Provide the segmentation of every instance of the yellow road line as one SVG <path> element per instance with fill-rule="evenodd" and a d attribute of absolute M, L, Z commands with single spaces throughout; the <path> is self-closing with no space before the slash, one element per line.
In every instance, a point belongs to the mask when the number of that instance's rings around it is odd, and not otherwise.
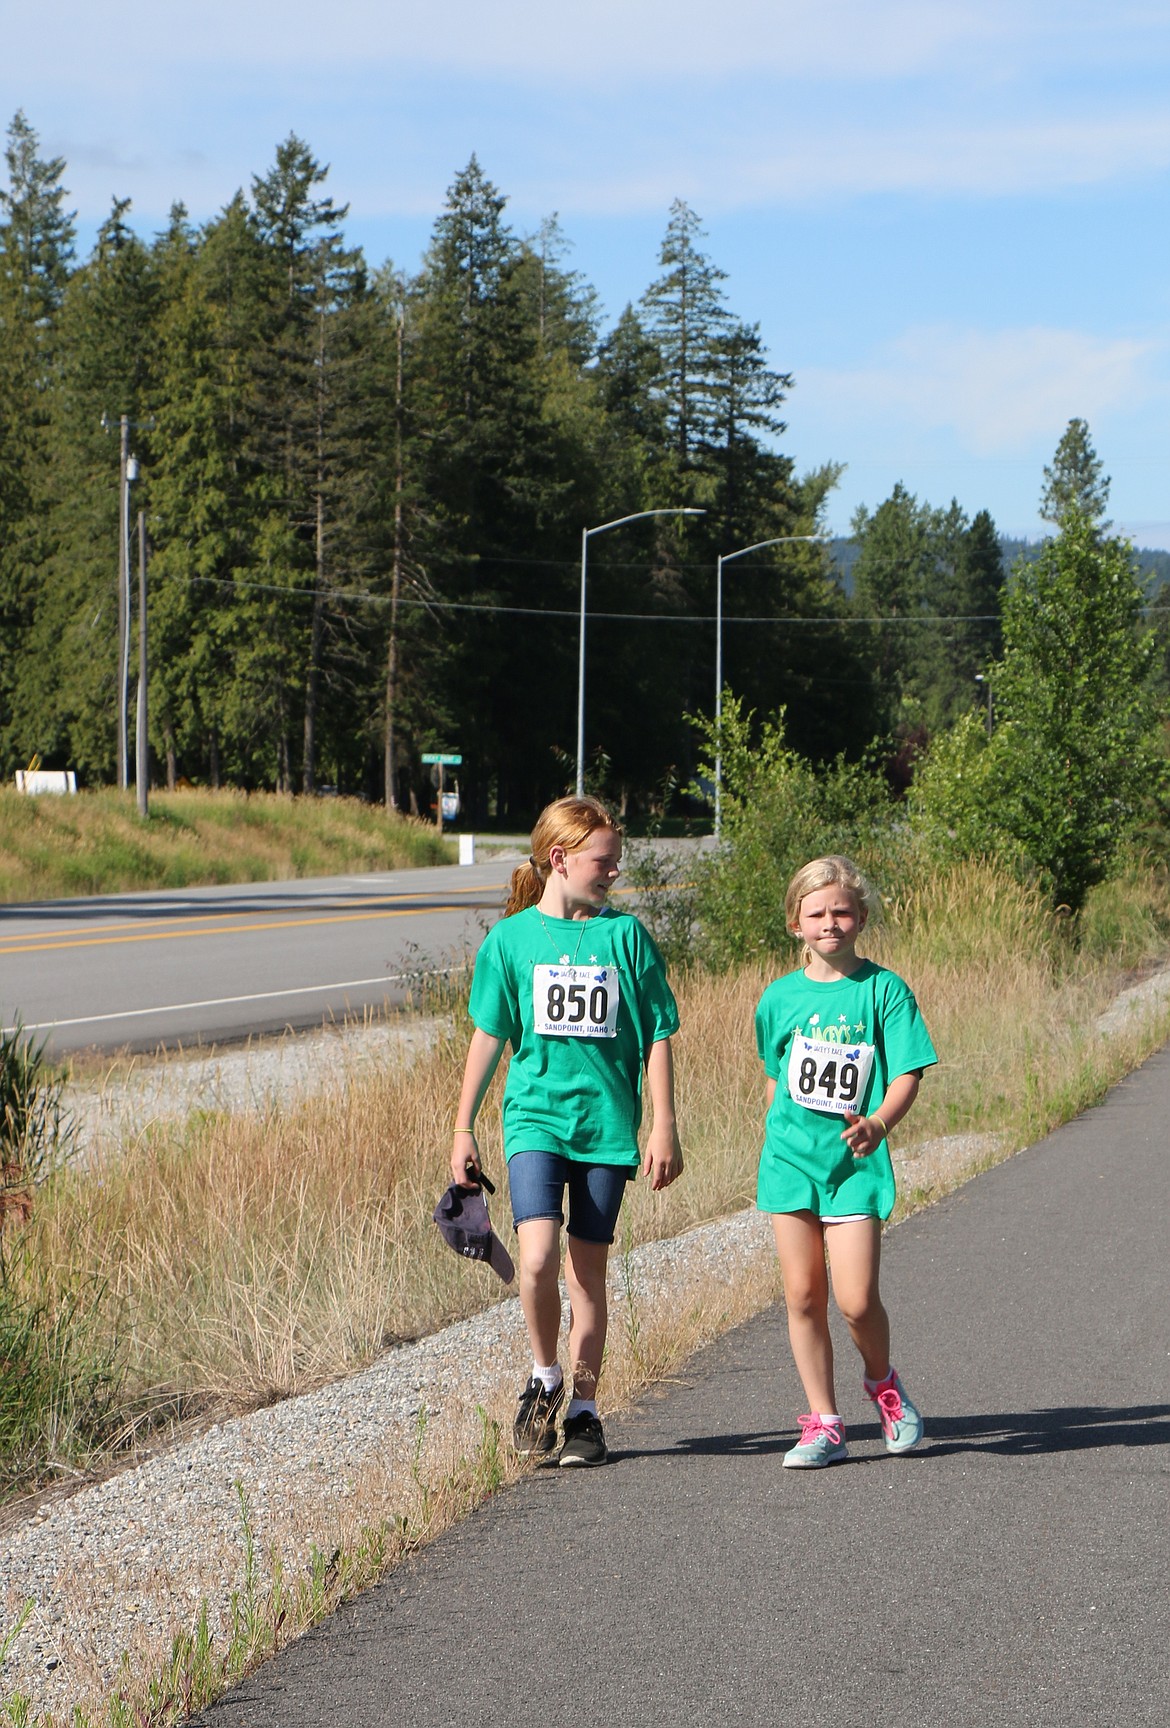
<path fill-rule="evenodd" d="M 426 894 L 373 896 L 356 904 L 380 909 L 339 913 L 322 916 L 301 915 L 277 920 L 255 921 L 257 915 L 245 911 L 228 915 L 211 913 L 190 915 L 166 922 L 162 928 L 145 928 L 140 924 L 120 924 L 113 926 L 113 933 L 91 935 L 63 934 L 58 938 L 17 937 L 0 946 L 0 955 L 30 954 L 83 947 L 177 940 L 225 934 L 246 934 L 332 923 L 396 918 L 463 911 L 464 905 L 418 904 Z M 446 891 L 461 894 L 488 894 L 505 884 L 489 884 Z M 386 902 L 396 900 L 410 900 L 417 903 L 400 908 L 386 909 Z M 630 888 L 613 889 L 615 895 L 631 893 Z"/>
<path fill-rule="evenodd" d="M 462 912 L 463 906 L 437 905 L 428 907 L 418 906 L 390 910 L 340 914 L 321 917 L 297 917 L 280 920 L 203 925 L 196 929 L 171 927 L 155 931 L 138 931 L 131 934 L 73 937 L 9 947 L 0 946 L 0 954 L 28 954 L 87 946 L 115 945 L 176 940 L 227 934 L 249 934 L 288 928 L 303 928 L 311 925 L 408 917 L 428 913 Z"/>
<path fill-rule="evenodd" d="M 401 891 L 369 896 L 356 900 L 343 899 L 339 896 L 323 897 L 319 905 L 378 906 L 405 900 L 416 901 L 427 897 L 427 893 L 471 895 L 505 890 L 507 886 L 503 881 L 481 885 L 431 890 Z M 80 928 L 101 930 L 107 933 L 128 930 L 140 932 L 163 924 L 169 930 L 181 923 L 199 923 L 231 917 L 250 918 L 257 912 L 245 910 L 230 914 L 221 910 L 202 913 L 189 913 L 168 917 L 162 915 L 148 920 L 127 920 L 111 925 L 104 921 L 96 921 Z M 0 948 L 3 953 L 20 952 L 20 945 L 32 944 L 31 952 L 45 940 L 38 931 L 6 938 L 14 946 Z M 68 936 L 70 932 L 62 931 L 53 933 Z"/>

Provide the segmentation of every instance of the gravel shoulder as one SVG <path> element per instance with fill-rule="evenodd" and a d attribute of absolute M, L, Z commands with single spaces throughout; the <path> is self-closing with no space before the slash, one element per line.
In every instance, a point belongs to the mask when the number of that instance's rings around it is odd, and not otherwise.
<path fill-rule="evenodd" d="M 245 1575 L 244 1503 L 264 1575 L 278 1556 L 289 1575 L 305 1575 L 314 1547 L 328 1555 L 375 1520 L 412 1515 L 421 1494 L 479 1451 L 485 1416 L 509 1430 L 516 1389 L 527 1375 L 529 1359 L 518 1300 L 508 1296 L 474 1317 L 418 1342 L 394 1348 L 368 1369 L 314 1392 L 219 1424 L 64 1497 L 51 1497 L 3 1529 L 0 1643 L 30 1599 L 33 1611 L 0 1665 L 0 1699 L 23 1692 L 37 1710 L 67 1711 L 110 1692 L 126 1651 L 137 1673 L 157 1667 L 206 1601 L 213 1631 L 222 1633 Z M 122 1124 L 200 1104 L 241 1108 L 336 1072 L 336 1039 L 345 1036 L 347 1062 L 385 1054 L 387 1030 L 378 1027 L 139 1068 L 102 1090 L 93 1086 L 69 1099 L 93 1137 L 120 1131 Z M 649 1305 L 683 1314 L 747 1284 L 771 1289 L 773 1258 L 767 1222 L 752 1209 L 614 1259 L 611 1329 L 627 1329 Z M 1007 1150 L 993 1136 L 958 1135 L 920 1145 L 896 1162 L 901 1187 L 953 1189 Z M 1099 1028 L 1112 1033 L 1170 1001 L 1170 969 L 1120 995 Z M 413 1039 L 433 1037 L 434 1027 L 419 1026 L 403 1042 L 407 1060 Z"/>

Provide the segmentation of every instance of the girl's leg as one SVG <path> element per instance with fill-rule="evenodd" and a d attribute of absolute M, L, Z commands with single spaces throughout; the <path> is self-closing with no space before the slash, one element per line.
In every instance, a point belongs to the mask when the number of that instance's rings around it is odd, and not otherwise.
<path fill-rule="evenodd" d="M 519 1295 L 535 1363 L 549 1367 L 556 1362 L 561 1318 L 561 1299 L 558 1280 L 560 1265 L 560 1224 L 558 1219 L 535 1218 L 518 1224 L 516 1228 L 519 1247 Z"/>
<path fill-rule="evenodd" d="M 875 1382 L 883 1380 L 889 1373 L 890 1328 L 888 1316 L 879 1294 L 881 1223 L 874 1217 L 829 1225 L 825 1231 L 834 1296 L 864 1363 L 866 1377 Z"/>
<path fill-rule="evenodd" d="M 828 1323 L 828 1277 L 825 1258 L 825 1229 L 820 1219 L 809 1211 L 771 1215 L 783 1282 L 789 1334 L 795 1362 L 810 1412 L 820 1414 L 837 1412 L 833 1375 L 833 1354 Z"/>
<path fill-rule="evenodd" d="M 569 1346 L 574 1398 L 595 1401 L 597 1384 L 600 1375 L 607 1331 L 607 1301 L 606 1274 L 609 1246 L 607 1242 L 591 1242 L 568 1234 L 566 1240 L 565 1275 L 570 1301 L 570 1325 Z"/>

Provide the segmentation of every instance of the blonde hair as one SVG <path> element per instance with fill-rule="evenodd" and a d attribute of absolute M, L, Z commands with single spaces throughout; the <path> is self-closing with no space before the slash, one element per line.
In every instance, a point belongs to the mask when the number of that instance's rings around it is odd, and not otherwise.
<path fill-rule="evenodd" d="M 550 850 L 558 844 L 571 854 L 583 849 L 598 829 L 609 829 L 621 836 L 623 831 L 616 818 L 600 800 L 589 796 L 568 796 L 554 801 L 543 810 L 532 831 L 530 857 L 513 872 L 509 898 L 503 915 L 507 918 L 537 903 L 542 895 L 550 873 Z"/>
<path fill-rule="evenodd" d="M 788 886 L 785 898 L 785 915 L 787 928 L 792 932 L 798 922 L 801 903 L 809 895 L 829 886 L 838 886 L 852 896 L 859 910 L 867 916 L 876 908 L 878 901 L 877 893 L 854 862 L 844 855 L 828 855 L 812 860 L 795 873 Z M 811 951 L 805 943 L 801 949 L 800 964 L 806 966 L 811 958 Z"/>

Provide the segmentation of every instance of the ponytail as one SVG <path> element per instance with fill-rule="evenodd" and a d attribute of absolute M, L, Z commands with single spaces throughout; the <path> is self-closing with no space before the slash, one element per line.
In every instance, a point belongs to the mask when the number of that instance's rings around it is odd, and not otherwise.
<path fill-rule="evenodd" d="M 509 896 L 503 916 L 509 917 L 539 902 L 547 875 L 547 865 L 543 877 L 534 857 L 531 856 L 514 870 L 511 879 Z"/>

